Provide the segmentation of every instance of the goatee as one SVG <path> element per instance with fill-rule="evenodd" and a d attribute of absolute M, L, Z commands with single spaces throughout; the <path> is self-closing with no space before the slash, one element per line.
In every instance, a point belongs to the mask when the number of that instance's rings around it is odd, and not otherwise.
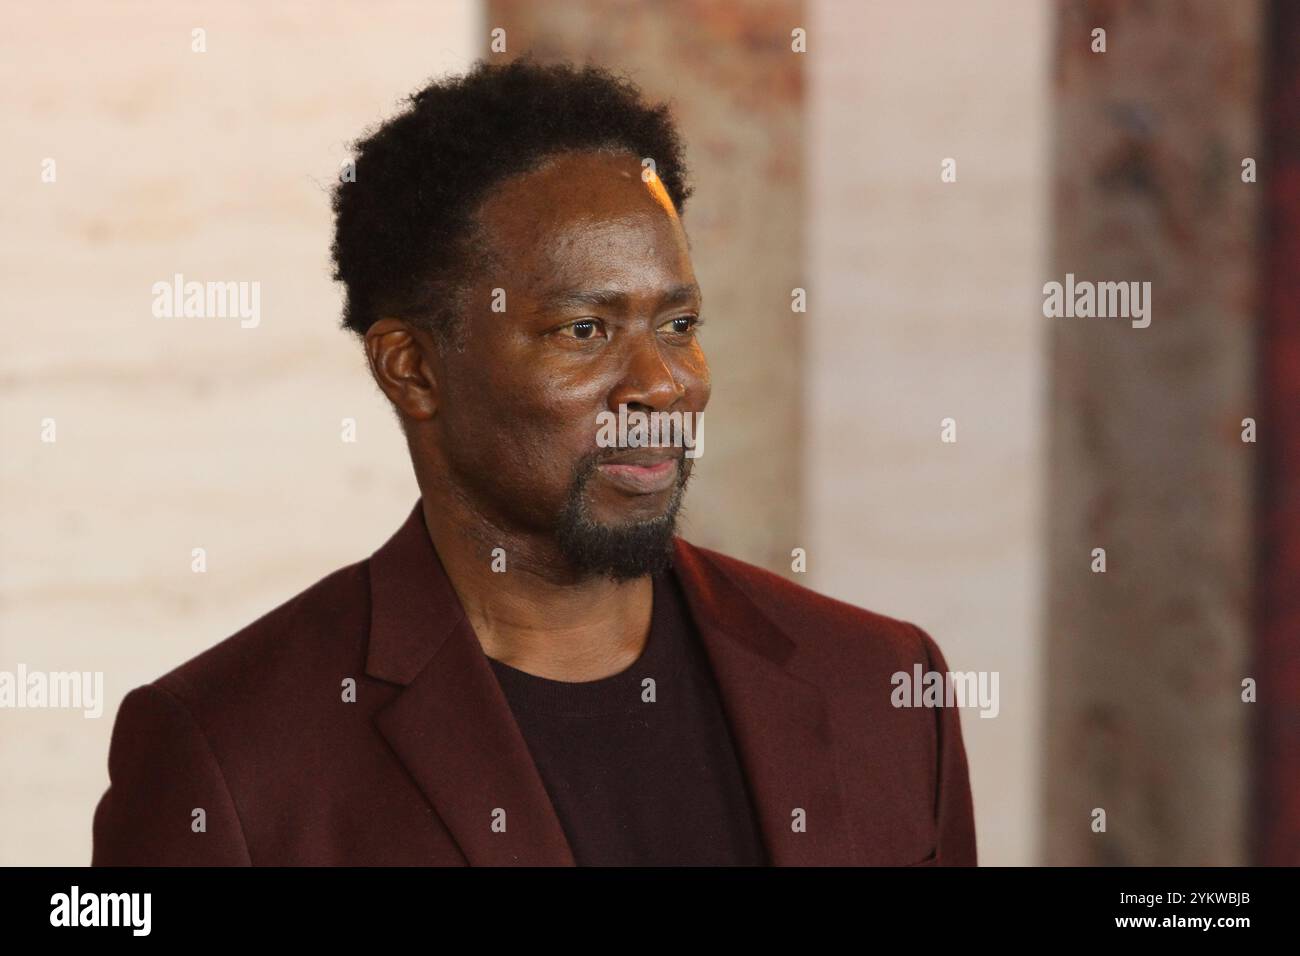
<path fill-rule="evenodd" d="M 687 483 L 691 473 L 691 461 L 683 457 L 678 459 L 678 476 L 667 507 L 663 513 L 652 518 L 615 525 L 600 523 L 591 516 L 585 489 L 604 455 L 595 453 L 579 461 L 565 506 L 559 518 L 556 537 L 558 545 L 573 571 L 581 576 L 604 575 L 618 582 L 660 573 L 670 566 L 673 552 L 672 542 Z"/>

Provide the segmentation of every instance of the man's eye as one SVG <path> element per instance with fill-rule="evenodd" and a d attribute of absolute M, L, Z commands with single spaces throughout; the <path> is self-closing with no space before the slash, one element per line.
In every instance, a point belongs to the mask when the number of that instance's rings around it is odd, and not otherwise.
<path fill-rule="evenodd" d="M 598 320 L 586 319 L 571 323 L 561 328 L 559 332 L 581 340 L 586 340 L 597 336 L 602 330 L 602 325 Z"/>
<path fill-rule="evenodd" d="M 698 317 L 694 316 L 681 316 L 670 320 L 660 327 L 676 334 L 689 334 L 699 325 L 700 321 Z"/>

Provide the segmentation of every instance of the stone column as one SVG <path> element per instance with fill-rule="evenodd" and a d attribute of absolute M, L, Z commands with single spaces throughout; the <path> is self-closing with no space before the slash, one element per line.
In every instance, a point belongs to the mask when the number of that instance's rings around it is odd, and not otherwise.
<path fill-rule="evenodd" d="M 1259 413 L 1253 387 L 1253 343 L 1257 308 L 1256 242 L 1260 185 L 1242 182 L 1242 159 L 1257 156 L 1261 7 L 1256 1 L 1164 0 L 1144 4 L 1070 2 L 1060 3 L 1054 53 L 1052 255 L 1049 280 L 1150 282 L 1150 326 L 1137 329 L 1125 318 L 1045 318 L 1049 331 L 1047 667 L 1042 693 L 1046 709 L 1045 862 L 1078 865 L 1232 865 L 1246 862 L 1250 710 L 1241 695 L 1250 649 L 1255 444 L 1242 442 L 1242 419 Z M 1105 30 L 1105 52 L 1093 52 L 1097 29 Z M 1105 832 L 1093 831 L 1095 811 L 1105 812 Z M 1105 572 L 1096 571 L 1095 549 L 1105 549 Z"/>

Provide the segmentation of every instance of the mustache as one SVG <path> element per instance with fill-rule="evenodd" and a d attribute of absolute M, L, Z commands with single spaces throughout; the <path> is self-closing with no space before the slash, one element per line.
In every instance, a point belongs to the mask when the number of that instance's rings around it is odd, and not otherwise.
<path fill-rule="evenodd" d="M 680 446 L 656 446 L 631 443 L 627 444 L 607 447 L 599 447 L 586 454 L 581 460 L 584 465 L 589 459 L 593 466 L 619 458 L 626 457 L 628 452 L 641 451 L 659 452 L 666 458 L 689 461 L 685 456 L 686 449 Z"/>

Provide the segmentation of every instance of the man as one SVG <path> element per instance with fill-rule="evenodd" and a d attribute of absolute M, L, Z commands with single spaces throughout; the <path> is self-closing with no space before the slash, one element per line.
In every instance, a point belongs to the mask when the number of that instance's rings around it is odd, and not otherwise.
<path fill-rule="evenodd" d="M 434 84 L 414 95 L 407 109 L 358 144 L 355 171 L 336 187 L 335 275 L 347 288 L 345 324 L 363 339 L 373 377 L 397 410 L 421 494 L 405 525 L 369 559 L 334 573 L 244 630 L 123 699 L 110 747 L 110 786 L 94 815 L 94 864 L 974 865 L 976 854 L 966 761 L 957 710 L 893 707 L 891 674 L 947 670 L 938 646 L 917 627 L 819 596 L 766 571 L 683 542 L 673 528 L 699 442 L 600 441 L 599 423 L 616 414 L 694 421 L 710 399 L 709 371 L 697 336 L 702 302 L 679 215 L 689 193 L 678 137 L 666 108 L 643 105 L 635 87 L 604 72 L 522 61 Z"/>

